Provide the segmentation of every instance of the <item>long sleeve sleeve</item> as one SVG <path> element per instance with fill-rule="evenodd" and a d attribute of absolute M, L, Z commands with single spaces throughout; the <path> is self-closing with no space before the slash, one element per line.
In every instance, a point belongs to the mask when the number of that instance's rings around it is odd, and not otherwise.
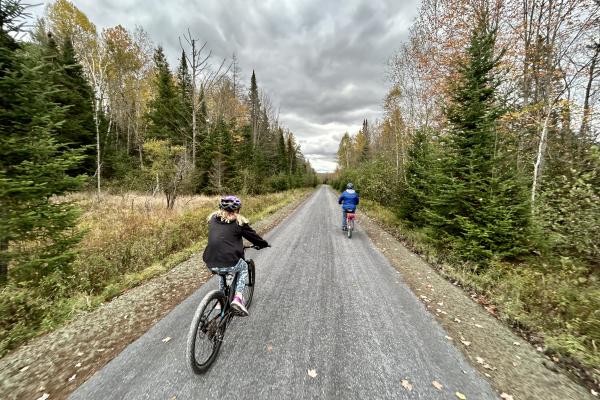
<path fill-rule="evenodd" d="M 241 226 L 242 230 L 242 234 L 243 238 L 244 238 L 251 242 L 252 244 L 261 248 L 268 247 L 269 243 L 256 233 L 254 229 L 248 224 L 245 224 Z"/>

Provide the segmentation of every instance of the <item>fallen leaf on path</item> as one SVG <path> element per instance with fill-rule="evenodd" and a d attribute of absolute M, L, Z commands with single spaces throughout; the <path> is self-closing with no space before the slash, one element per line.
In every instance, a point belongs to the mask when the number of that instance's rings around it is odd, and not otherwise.
<path fill-rule="evenodd" d="M 171 339 L 171 337 L 164 337 L 166 338 L 162 339 L 162 342 L 166 342 L 165 343 L 170 341 Z"/>
<path fill-rule="evenodd" d="M 449 336 L 445 336 L 446 339 L 449 340 L 453 340 L 453 338 Z"/>
<path fill-rule="evenodd" d="M 49 394 L 47 393 L 45 393 L 36 400 L 45 400 L 49 398 Z"/>
<path fill-rule="evenodd" d="M 520 343 L 515 341 L 514 343 L 513 341 L 513 345 L 518 346 L 520 346 Z"/>
<path fill-rule="evenodd" d="M 317 375 L 316 370 L 314 369 L 309 369 L 307 372 L 310 377 L 315 378 Z"/>
<path fill-rule="evenodd" d="M 406 390 L 411 391 L 413 387 L 408 380 L 402 380 L 401 384 Z"/>
<path fill-rule="evenodd" d="M 479 328 L 483 328 L 481 325 L 477 324 L 475 324 L 475 327 Z"/>
<path fill-rule="evenodd" d="M 512 364 L 515 368 L 516 367 L 519 365 L 517 362 L 513 362 Z"/>
<path fill-rule="evenodd" d="M 477 356 L 476 359 L 477 363 L 481 364 L 485 364 L 485 360 L 481 357 Z"/>
<path fill-rule="evenodd" d="M 69 378 L 68 377 L 68 382 L 71 382 L 76 378 L 77 374 L 74 374 L 74 375 Z"/>
<path fill-rule="evenodd" d="M 456 397 L 461 400 L 466 400 L 466 396 L 463 394 L 459 392 L 455 392 Z"/>
<path fill-rule="evenodd" d="M 273 350 L 273 346 L 269 344 L 268 346 L 267 344 L 267 351 L 270 352 Z"/>
<path fill-rule="evenodd" d="M 461 323 L 461 320 L 457 318 L 454 318 L 454 321 L 458 323 Z"/>
<path fill-rule="evenodd" d="M 28 366 L 26 366 L 22 368 L 21 367 L 20 372 L 24 372 L 28 370 L 30 367 Z"/>
<path fill-rule="evenodd" d="M 465 340 L 461 340 L 461 341 L 463 344 L 464 345 L 467 347 L 471 345 L 471 342 Z"/>
<path fill-rule="evenodd" d="M 82 364 L 81 362 L 77 363 L 75 366 L 76 368 L 80 368 Z"/>
<path fill-rule="evenodd" d="M 443 387 L 443 385 L 439 383 L 440 382 L 434 380 L 432 383 L 433 386 L 437 389 L 441 391 Z"/>
<path fill-rule="evenodd" d="M 597 397 L 599 393 L 597 392 L 593 389 L 591 389 L 591 394 L 596 397 Z"/>
<path fill-rule="evenodd" d="M 500 395 L 501 399 L 506 400 L 514 400 L 513 396 L 508 394 L 504 392 Z"/>

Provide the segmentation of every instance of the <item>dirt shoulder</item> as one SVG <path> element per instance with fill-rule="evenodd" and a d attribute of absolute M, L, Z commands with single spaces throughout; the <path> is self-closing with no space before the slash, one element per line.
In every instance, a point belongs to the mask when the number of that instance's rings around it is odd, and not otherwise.
<path fill-rule="evenodd" d="M 130 290 L 91 312 L 80 315 L 62 328 L 33 340 L 0 360 L 0 399 L 37 399 L 49 393 L 48 399 L 65 399 L 73 391 L 118 354 L 129 344 L 137 339 L 178 304 L 190 295 L 212 276 L 203 266 L 201 251 L 166 273 Z M 252 224 L 260 234 L 265 234 L 276 226 L 313 193 L 309 192 L 306 196 L 291 203 L 262 220 Z"/>
<path fill-rule="evenodd" d="M 404 280 L 415 294 L 426 306 L 448 333 L 447 340 L 451 340 L 464 354 L 467 359 L 482 373 L 499 392 L 512 396 L 503 398 L 518 400 L 543 400 L 594 399 L 589 390 L 572 381 L 548 358 L 492 315 L 493 310 L 487 310 L 471 298 L 461 289 L 440 276 L 432 266 L 410 251 L 399 241 L 373 220 L 363 214 L 360 218 L 359 229 L 364 229 L 373 242 L 401 274 Z"/>

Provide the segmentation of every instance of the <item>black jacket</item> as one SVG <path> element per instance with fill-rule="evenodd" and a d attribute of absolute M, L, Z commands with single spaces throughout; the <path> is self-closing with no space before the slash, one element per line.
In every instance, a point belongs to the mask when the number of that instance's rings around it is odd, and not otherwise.
<path fill-rule="evenodd" d="M 249 240 L 252 244 L 261 248 L 268 247 L 268 243 L 263 239 L 246 223 L 240 225 L 236 220 L 228 222 L 222 221 L 217 215 L 213 215 L 209 220 L 208 243 L 203 255 L 203 259 L 209 268 L 234 266 L 244 255 L 243 244 L 242 238 Z"/>

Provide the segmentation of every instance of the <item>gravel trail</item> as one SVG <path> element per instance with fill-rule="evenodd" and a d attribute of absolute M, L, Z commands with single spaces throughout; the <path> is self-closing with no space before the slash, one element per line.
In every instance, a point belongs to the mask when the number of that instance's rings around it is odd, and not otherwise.
<path fill-rule="evenodd" d="M 220 354 L 208 373 L 202 376 L 192 375 L 186 367 L 184 357 L 187 331 L 196 306 L 207 292 L 217 287 L 216 278 L 211 280 L 178 306 L 71 395 L 70 399 L 261 399 L 265 398 L 414 399 L 457 399 L 457 391 L 469 399 L 499 399 L 498 395 L 447 338 L 444 331 L 405 284 L 399 274 L 373 245 L 360 226 L 352 239 L 346 239 L 340 229 L 340 213 L 334 193 L 323 186 L 293 214 L 266 236 L 273 248 L 247 253 L 257 264 L 257 284 L 249 317 L 235 319 L 228 329 Z"/>

